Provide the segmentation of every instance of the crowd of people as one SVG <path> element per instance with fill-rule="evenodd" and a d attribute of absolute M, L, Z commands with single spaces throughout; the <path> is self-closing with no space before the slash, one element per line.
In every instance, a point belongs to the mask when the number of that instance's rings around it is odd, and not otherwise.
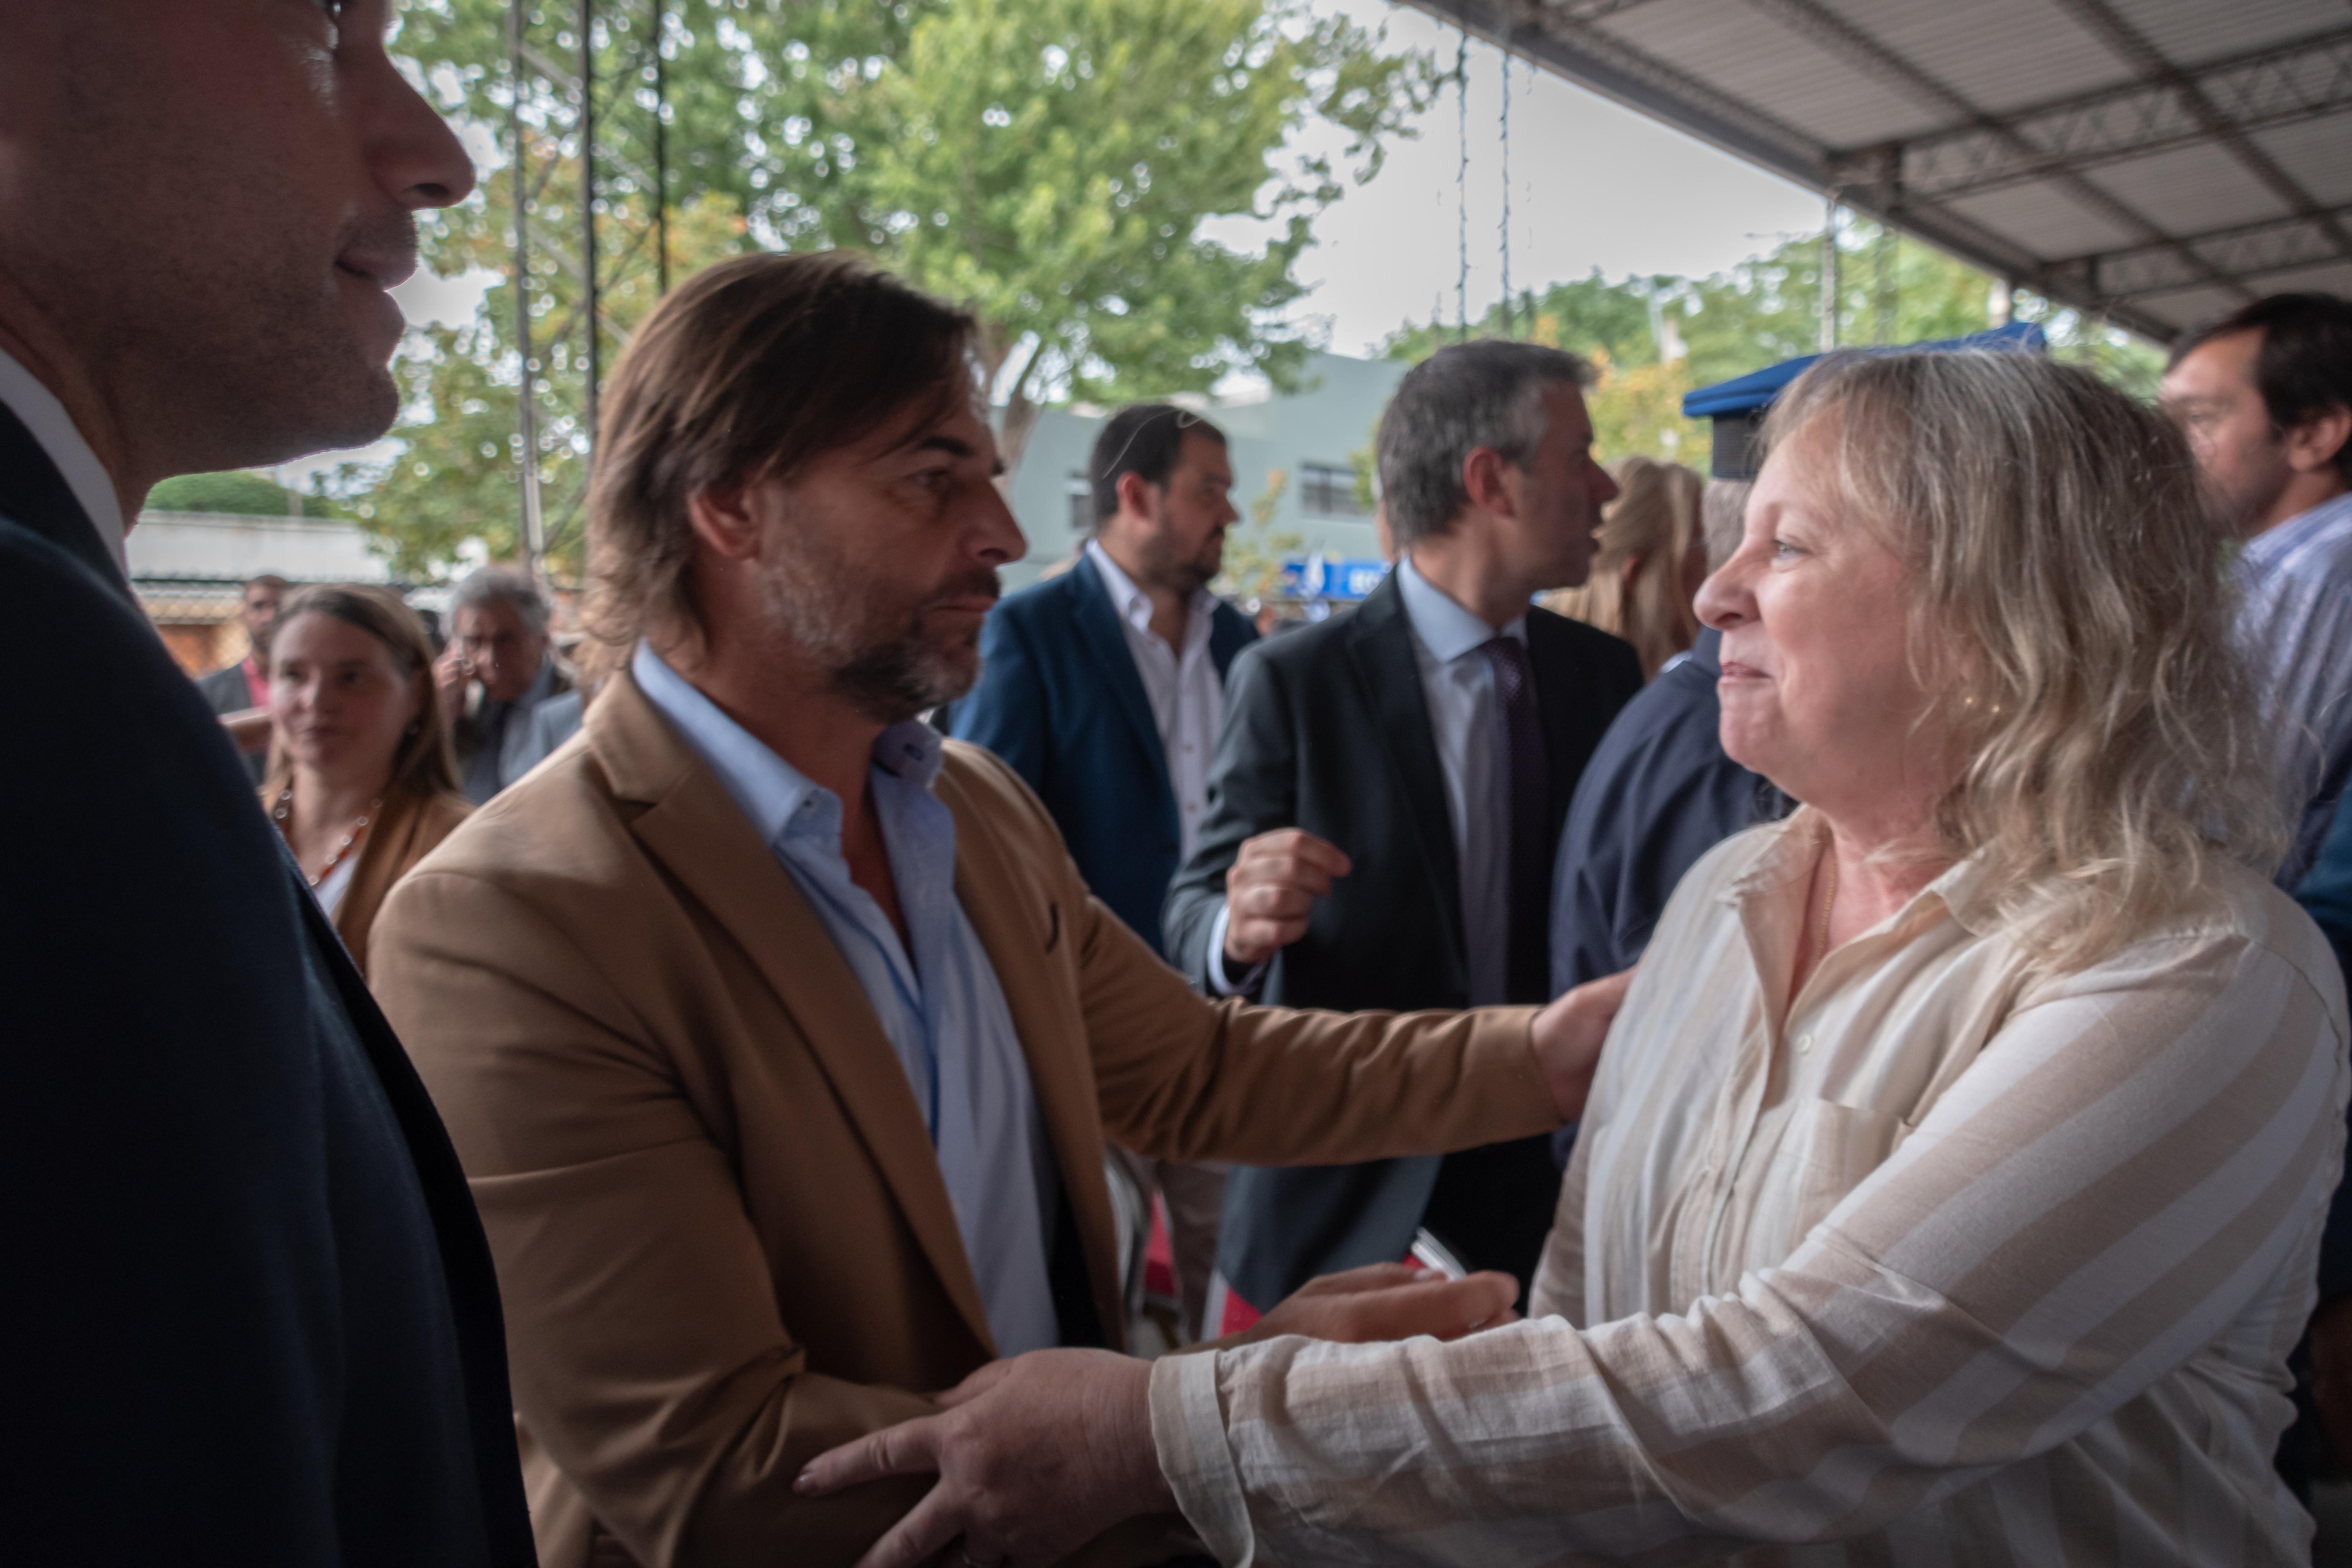
<path fill-rule="evenodd" d="M 1168 403 L 1117 410 L 1092 452 L 1094 531 L 1066 572 L 1000 599 L 1025 542 L 1004 501 L 971 316 L 846 252 L 738 257 L 682 281 L 637 328 L 601 400 L 577 658 L 529 576 L 488 568 L 456 588 L 446 648 L 391 591 L 257 578 L 241 601 L 249 654 L 191 684 L 136 608 L 121 541 L 156 480 L 371 440 L 384 430 L 416 214 L 463 201 L 475 177 L 460 144 L 385 56 L 383 1 L 276 6 L 28 0 L 0 26 L 0 621 L 47 662 L 21 700 L 105 836 L 41 826 L 30 769 L 7 773 L 5 1129 L 13 1548 L 30 1562 L 488 1564 L 1850 1562 L 2284 1563 L 2309 1560 L 2308 1487 L 2333 1432 L 2352 1453 L 2352 1194 L 2341 1193 L 2352 1040 L 2352 304 L 2309 293 L 2258 300 L 2175 343 L 2159 407 L 2025 352 L 1828 355 L 1707 476 L 1595 450 L 1581 358 L 1518 341 L 1446 346 L 1402 378 L 1374 443 L 1391 572 L 1358 608 L 1268 638 L 1210 592 L 1235 513 L 1224 434 Z M 1159 1194 L 1181 1300 L 1170 1353 L 1140 1358 L 1114 1180 Z"/>

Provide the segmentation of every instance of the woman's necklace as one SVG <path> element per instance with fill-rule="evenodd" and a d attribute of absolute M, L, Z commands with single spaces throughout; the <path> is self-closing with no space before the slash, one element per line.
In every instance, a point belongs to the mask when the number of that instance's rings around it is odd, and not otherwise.
<path fill-rule="evenodd" d="M 315 891 L 347 859 L 366 833 L 383 805 L 380 795 L 371 801 L 365 812 L 359 816 L 339 843 L 333 853 L 315 876 L 305 875 L 308 886 Z M 293 791 L 290 783 L 278 799 L 271 816 L 283 833 L 289 819 Z"/>

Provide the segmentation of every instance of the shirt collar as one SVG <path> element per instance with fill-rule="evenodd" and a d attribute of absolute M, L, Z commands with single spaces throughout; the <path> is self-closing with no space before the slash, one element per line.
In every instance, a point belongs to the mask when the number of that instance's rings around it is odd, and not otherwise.
<path fill-rule="evenodd" d="M 1526 617 L 1523 614 L 1497 630 L 1425 579 L 1415 568 L 1409 551 L 1399 554 L 1397 569 L 1398 585 L 1409 625 L 1424 647 L 1440 664 L 1449 663 L 1502 635 L 1526 642 Z"/>
<path fill-rule="evenodd" d="M 1153 607 L 1150 596 L 1131 581 L 1096 538 L 1088 541 L 1084 550 L 1087 559 L 1094 564 L 1118 613 L 1131 626 L 1148 632 Z M 1203 589 L 1195 592 L 1189 607 L 1187 642 L 1193 640 L 1192 626 L 1205 624 L 1213 605 L 1213 597 Z"/>
<path fill-rule="evenodd" d="M 1725 902 L 1738 907 L 1781 891 L 1809 877 L 1829 837 L 1828 824 L 1819 812 L 1801 805 L 1789 818 L 1769 829 L 1769 837 L 1748 867 L 1731 880 L 1721 894 Z M 1908 925 L 1931 911 L 1948 916 L 1975 937 L 1992 935 L 2004 923 L 1983 889 L 1985 871 L 1981 851 L 1960 859 L 1922 888 L 1891 921 L 1895 927 Z"/>
<path fill-rule="evenodd" d="M 110 558 L 124 564 L 125 523 L 112 480 L 59 399 L 14 356 L 0 349 L 0 402 L 6 405 L 47 455 L 96 529 Z"/>
<path fill-rule="evenodd" d="M 840 807 L 833 793 L 814 783 L 744 729 L 658 656 L 647 643 L 640 642 L 632 658 L 631 674 L 644 695 L 677 730 L 709 767 L 767 845 L 773 847 L 805 817 L 838 836 Z M 943 745 L 937 732 L 917 721 L 888 726 L 877 740 L 871 752 L 874 764 L 913 788 L 929 790 L 943 763 Z"/>
<path fill-rule="evenodd" d="M 2241 560 L 2257 567 L 2267 566 L 2329 528 L 2352 522 L 2352 491 L 2346 492 L 2294 516 L 2247 541 L 2241 552 Z"/>

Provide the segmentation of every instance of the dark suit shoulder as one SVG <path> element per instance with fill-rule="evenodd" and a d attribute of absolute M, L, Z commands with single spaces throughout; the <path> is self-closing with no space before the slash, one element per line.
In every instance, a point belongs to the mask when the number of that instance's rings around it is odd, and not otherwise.
<path fill-rule="evenodd" d="M 1548 648 L 1599 671 L 1621 678 L 1630 673 L 1634 687 L 1643 684 L 1639 658 L 1630 642 L 1587 624 L 1537 605 L 1528 609 L 1528 626 L 1530 648 L 1538 651 Z"/>
<path fill-rule="evenodd" d="M 1075 569 L 1035 583 L 1003 597 L 992 613 L 1025 626 L 1034 626 L 1045 616 L 1065 614 L 1077 603 L 1081 585 Z"/>
<path fill-rule="evenodd" d="M 1235 655 L 1236 673 L 1245 658 L 1289 675 L 1324 666 L 1341 657 L 1361 630 L 1360 606 L 1350 606 L 1321 621 L 1297 626 L 1274 637 L 1260 638 Z"/>
<path fill-rule="evenodd" d="M 196 678 L 195 684 L 216 712 L 232 712 L 252 706 L 250 688 L 241 663 L 234 663 Z"/>

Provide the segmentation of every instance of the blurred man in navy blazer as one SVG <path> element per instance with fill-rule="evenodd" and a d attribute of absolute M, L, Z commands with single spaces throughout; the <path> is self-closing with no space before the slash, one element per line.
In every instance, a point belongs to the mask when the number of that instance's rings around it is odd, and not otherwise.
<path fill-rule="evenodd" d="M 0 8 L 0 647 L 54 673 L 19 691 L 16 728 L 75 763 L 65 780 L 31 768 L 0 769 L 0 1240 L 8 1337 L 6 1558 L 29 1564 L 159 1562 L 522 1568 L 531 1563 L 492 1264 L 456 1157 L 418 1079 L 269 824 L 224 730 L 142 616 L 121 568 L 122 536 L 155 480 L 365 444 L 389 427 L 398 401 L 387 366 L 404 321 L 389 293 L 415 267 L 416 210 L 457 203 L 475 183 L 465 152 L 384 54 L 388 0 L 11 0 Z"/>
<path fill-rule="evenodd" d="M 1256 635 L 1246 618 L 1206 590 L 1221 567 L 1224 532 L 1235 520 L 1226 440 L 1215 425 L 1168 403 L 1126 406 L 1105 422 L 1089 463 L 1097 531 L 1068 572 L 1003 600 L 982 632 L 983 674 L 949 721 L 952 735 L 984 746 L 1014 767 L 1046 805 L 1093 892 L 1158 951 L 1162 949 L 1160 908 L 1206 812 L 1206 771 L 1223 714 L 1224 671 Z M 1198 1335 L 1223 1200 L 1223 1169 L 1130 1161 L 1137 1174 L 1165 1195 L 1188 1333 Z"/>

